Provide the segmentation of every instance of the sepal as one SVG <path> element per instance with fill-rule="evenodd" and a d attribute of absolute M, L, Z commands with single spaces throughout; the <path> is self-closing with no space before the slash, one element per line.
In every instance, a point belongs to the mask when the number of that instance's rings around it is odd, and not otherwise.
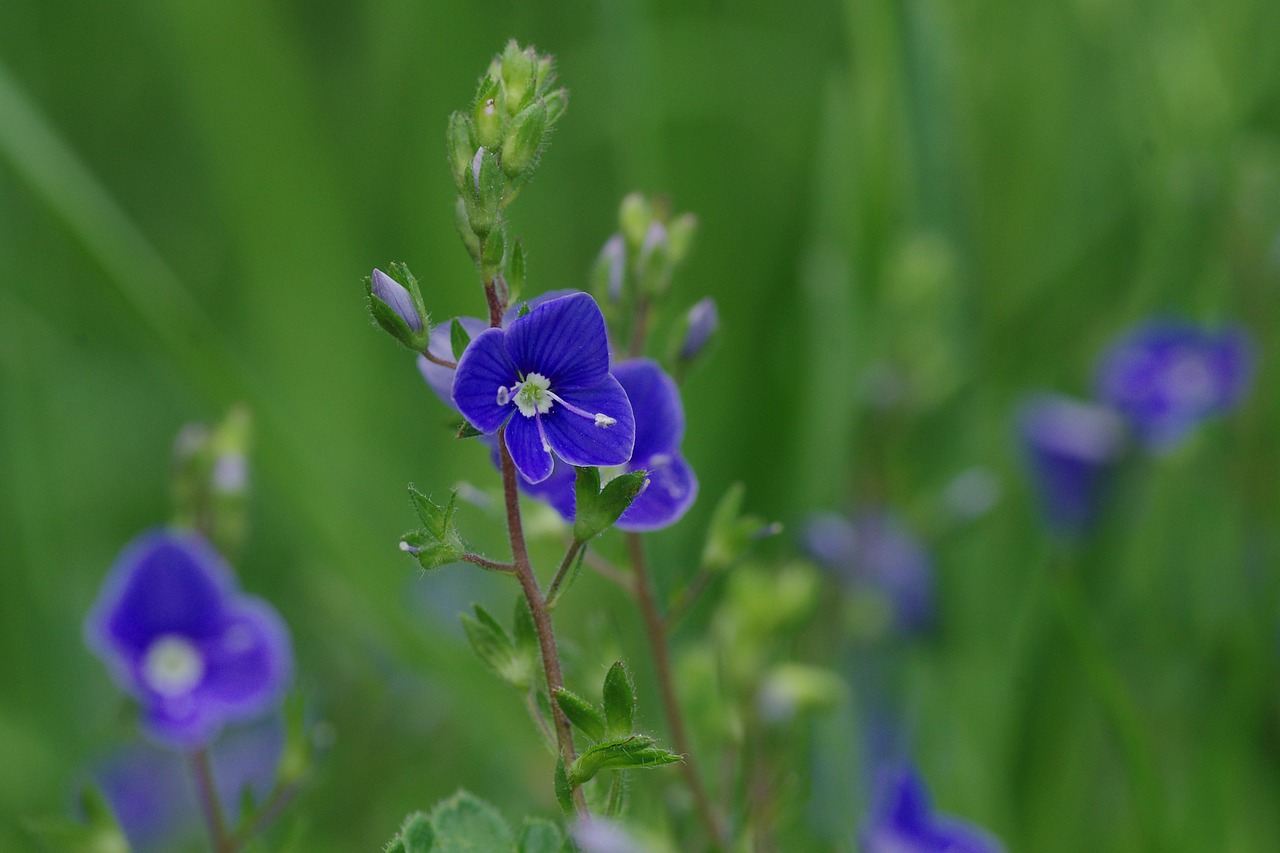
<path fill-rule="evenodd" d="M 475 618 L 463 614 L 460 618 L 466 635 L 473 650 L 483 663 L 502 679 L 520 690 L 527 690 L 532 684 L 533 662 L 523 650 L 518 648 L 512 638 L 495 618 L 477 603 L 474 607 Z"/>
<path fill-rule="evenodd" d="M 655 767 L 683 761 L 682 756 L 658 746 L 651 736 L 635 734 L 622 739 L 601 743 L 587 749 L 568 769 L 568 778 L 574 787 L 582 785 L 603 770 L 622 770 Z"/>
<path fill-rule="evenodd" d="M 405 535 L 401 543 L 401 549 L 413 554 L 423 568 L 429 570 L 460 560 L 465 551 L 455 520 L 457 500 L 456 491 L 451 493 L 447 506 L 438 505 L 410 484 L 409 489 L 416 513 L 424 526 Z"/>
<path fill-rule="evenodd" d="M 605 740 L 608 729 L 605 716 L 586 699 L 562 687 L 554 691 L 555 700 L 570 722 L 593 741 Z"/>
<path fill-rule="evenodd" d="M 592 467 L 576 467 L 577 475 L 575 483 L 576 510 L 574 525 L 574 538 L 580 542 L 585 542 L 611 527 L 641 492 L 647 483 L 647 472 L 642 470 L 629 472 L 618 476 L 601 488 L 599 469 Z"/>
<path fill-rule="evenodd" d="M 603 695 L 607 737 L 614 739 L 626 737 L 633 732 L 636 701 L 633 681 L 623 661 L 617 661 L 610 668 L 606 674 L 602 691 Z"/>

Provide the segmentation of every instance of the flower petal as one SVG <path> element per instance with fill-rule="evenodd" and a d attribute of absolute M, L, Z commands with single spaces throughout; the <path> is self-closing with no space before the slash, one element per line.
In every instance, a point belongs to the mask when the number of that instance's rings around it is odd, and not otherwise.
<path fill-rule="evenodd" d="M 456 408 L 452 398 L 452 389 L 456 370 L 432 362 L 421 354 L 417 358 L 418 367 L 426 383 L 448 406 Z M 449 361 L 455 361 L 455 356 L 452 350 L 451 321 L 434 326 L 430 333 L 428 351 L 435 357 Z M 456 319 L 473 339 L 488 327 L 486 323 L 478 318 L 460 317 Z"/>
<path fill-rule="evenodd" d="M 207 669 L 205 677 L 195 694 L 199 701 L 215 704 L 227 719 L 237 719 L 254 715 L 273 705 L 281 695 L 292 674 L 292 652 L 287 628 L 275 610 L 263 601 L 252 598 L 243 598 L 237 602 L 220 636 L 203 647 Z"/>
<path fill-rule="evenodd" d="M 649 483 L 617 521 L 616 526 L 620 529 L 628 531 L 650 531 L 667 527 L 680 519 L 695 500 L 698 490 L 698 483 L 695 472 L 678 452 L 671 455 L 652 457 L 643 464 L 632 464 L 627 467 L 634 469 L 644 468 L 648 471 Z"/>
<path fill-rule="evenodd" d="M 685 428 L 685 418 L 679 392 L 675 383 L 656 362 L 649 359 L 634 359 L 616 365 L 611 371 L 626 393 L 636 417 L 636 433 L 633 458 L 638 459 L 678 452 Z"/>
<path fill-rule="evenodd" d="M 143 654 L 155 638 L 165 634 L 178 634 L 196 639 L 212 636 L 219 630 L 225 614 L 225 598 L 235 590 L 235 579 L 223 560 L 203 538 L 193 532 L 151 531 L 135 539 L 119 557 L 110 572 L 98 600 L 85 625 L 89 645 L 112 666 L 116 675 L 124 675 L 131 667 L 123 657 L 133 661 Z"/>
<path fill-rule="evenodd" d="M 499 387 L 509 387 L 518 381 L 516 370 L 506 353 L 503 329 L 489 328 L 473 338 L 458 364 L 452 390 L 452 397 L 457 408 L 472 425 L 486 434 L 496 432 L 515 410 L 511 404 L 501 405 L 497 402 Z"/>
<path fill-rule="evenodd" d="M 576 473 L 572 466 L 552 454 L 552 471 L 547 478 L 536 483 L 532 483 L 522 477 L 519 482 L 521 489 L 530 496 L 551 506 L 567 521 L 573 521 L 576 513 L 576 498 L 574 489 Z M 500 468 L 500 454 L 495 446 L 492 456 L 494 466 Z"/>
<path fill-rule="evenodd" d="M 549 477 L 553 469 L 552 455 L 543 445 L 541 436 L 538 429 L 538 418 L 518 415 L 509 421 L 504 432 L 504 440 L 518 471 L 530 483 L 540 483 Z M 545 423 L 547 416 L 540 416 Z"/>
<path fill-rule="evenodd" d="M 535 372 L 549 379 L 553 391 L 564 396 L 564 391 L 595 386 L 608 374 L 609 364 L 608 342 L 603 315 L 590 295 L 583 293 L 576 293 L 543 303 L 526 315 L 513 321 L 507 331 L 506 344 L 507 352 L 517 368 L 524 374 Z"/>
<path fill-rule="evenodd" d="M 613 376 L 605 373 L 605 380 L 593 388 L 577 389 L 561 394 L 566 402 L 586 412 L 605 414 L 617 422 L 607 427 L 596 425 L 593 419 L 579 415 L 558 404 L 542 419 L 551 449 L 562 459 L 572 465 L 583 466 L 606 466 L 624 464 L 631 458 L 635 440 L 635 422 L 632 408 L 625 392 Z"/>

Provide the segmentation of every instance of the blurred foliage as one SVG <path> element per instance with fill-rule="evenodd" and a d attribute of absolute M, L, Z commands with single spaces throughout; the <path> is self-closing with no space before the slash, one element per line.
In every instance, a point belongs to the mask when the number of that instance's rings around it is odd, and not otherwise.
<path fill-rule="evenodd" d="M 672 316 L 708 293 L 720 306 L 720 346 L 686 383 L 687 456 L 701 476 L 703 497 L 685 521 L 650 546 L 659 585 L 674 588 L 693 571 L 716 497 L 742 479 L 751 512 L 791 522 L 816 509 L 871 502 L 897 506 L 926 534 L 939 562 L 940 625 L 899 652 L 893 674 L 914 749 L 942 809 L 986 825 L 1016 850 L 1280 850 L 1280 580 L 1280 395 L 1276 395 L 1280 317 L 1280 3 L 1176 0 L 737 2 L 485 2 L 77 4 L 6 0 L 0 39 L 0 849 L 25 849 L 18 816 L 69 811 L 90 759 L 132 736 L 125 704 L 81 643 L 81 619 L 116 551 L 137 532 L 167 518 L 168 447 L 181 425 L 246 403 L 258 429 L 250 530 L 238 565 L 245 589 L 273 600 L 293 628 L 303 685 L 336 735 L 313 784 L 292 810 L 299 850 L 377 849 L 406 815 L 465 785 L 514 815 L 552 813 L 543 755 L 500 682 L 476 670 L 454 614 L 476 600 L 507 613 L 513 589 L 503 579 L 455 568 L 424 578 L 396 546 L 411 514 L 404 483 L 495 485 L 483 447 L 454 442 L 451 420 L 412 366 L 367 320 L 361 277 L 392 258 L 412 265 L 434 318 L 482 313 L 471 260 L 457 242 L 443 132 L 449 111 L 470 97 L 482 62 L 512 36 L 554 53 L 574 101 L 512 219 L 527 254 L 526 293 L 583 286 L 627 191 L 664 192 L 699 217 L 698 243 L 676 285 Z M 1169 457 L 1141 464 L 1124 483 L 1109 527 L 1076 557 L 1079 600 L 1097 630 L 1079 646 L 1109 653 L 1151 763 L 1152 785 L 1136 797 L 1127 780 L 1128 757 L 1054 604 L 1050 546 L 1031 509 L 1009 423 L 1015 399 L 1032 387 L 1085 394 L 1099 349 L 1130 322 L 1156 312 L 1241 320 L 1258 340 L 1260 375 L 1245 408 Z M 847 850 L 865 802 L 855 715 L 850 709 L 816 725 L 816 770 L 798 839 Z M 644 696 L 656 695 L 642 658 L 639 619 L 605 580 L 585 576 L 557 613 L 572 674 L 606 662 L 599 626 L 621 631 Z M 940 497 L 953 477 L 978 465 L 996 473 L 1005 499 L 974 523 L 949 524 Z M 499 552 L 501 525 L 476 507 L 459 508 L 464 530 Z M 706 630 L 706 608 L 692 612 L 676 645 Z M 809 640 L 799 658 L 829 660 L 835 643 Z M 861 656 L 849 651 L 843 673 L 861 690 Z M 662 729 L 655 705 L 643 704 L 643 729 Z M 527 774 L 506 771 L 510 755 L 525 755 Z"/>

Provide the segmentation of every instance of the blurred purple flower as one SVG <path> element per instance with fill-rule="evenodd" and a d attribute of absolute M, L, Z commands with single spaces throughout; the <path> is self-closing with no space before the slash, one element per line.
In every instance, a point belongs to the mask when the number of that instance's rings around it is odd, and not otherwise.
<path fill-rule="evenodd" d="M 452 391 L 453 402 L 470 423 L 485 434 L 494 434 L 504 427 L 504 442 L 523 478 L 534 483 L 547 479 L 553 468 L 553 454 L 574 465 L 607 466 L 623 464 L 631 457 L 636 428 L 627 396 L 609 370 L 609 351 L 603 316 L 591 296 L 579 293 L 546 302 L 512 321 L 508 328 L 488 328 L 472 339 L 458 363 Z"/>
<path fill-rule="evenodd" d="M 1135 327 L 1115 341 L 1102 357 L 1096 378 L 1097 398 L 1119 411 L 1129 422 L 1144 446 L 1158 452 L 1172 449 L 1203 420 L 1233 408 L 1247 392 L 1252 377 L 1253 357 L 1251 344 L 1243 329 L 1227 328 L 1214 332 L 1184 320 L 1150 320 Z"/>
<path fill-rule="evenodd" d="M 204 831 L 200 813 L 184 758 L 173 751 L 139 742 L 107 758 L 91 774 L 103 793 L 135 853 L 178 849 L 183 839 L 201 836 Z M 284 724 L 279 718 L 269 718 L 249 726 L 229 729 L 219 736 L 210 749 L 210 761 L 219 798 L 225 806 L 239 805 L 247 788 L 257 803 L 261 803 L 273 788 L 285 741 Z"/>
<path fill-rule="evenodd" d="M 861 847 L 864 853 L 1000 853 L 1003 849 L 999 841 L 984 831 L 961 821 L 933 812 L 925 782 L 911 766 L 896 763 L 882 766 L 877 774 L 872 807 L 860 836 Z"/>
<path fill-rule="evenodd" d="M 1077 534 L 1087 531 L 1098 518 L 1105 489 L 1123 450 L 1125 441 L 1123 421 L 1111 410 L 1102 406 L 1052 394 L 1037 394 L 1022 404 L 1019 420 L 1019 430 L 1033 487 L 1041 507 L 1042 514 L 1049 526 L 1062 533 Z"/>
<path fill-rule="evenodd" d="M 934 614 L 934 572 L 930 556 L 922 544 L 895 518 L 886 512 L 860 512 L 852 520 L 834 513 L 819 514 L 809 519 L 801 535 L 801 546 L 816 560 L 853 587 L 869 587 L 886 597 L 892 605 L 898 629 L 909 632 L 921 630 L 931 622 Z"/>
<path fill-rule="evenodd" d="M 93 651 L 104 660 L 118 684 L 142 703 L 145 732 L 159 743 L 186 751 L 207 745 L 224 724 L 258 716 L 278 704 L 292 671 L 292 653 L 287 629 L 277 612 L 262 600 L 239 593 L 233 574 L 212 546 L 194 532 L 161 530 L 144 533 L 128 546 L 112 568 L 85 625 L 86 640 Z"/>
<path fill-rule="evenodd" d="M 370 288 L 372 296 L 388 306 L 403 320 L 410 330 L 416 333 L 421 331 L 423 326 L 422 319 L 413 301 L 413 297 L 405 287 L 377 268 L 372 271 Z"/>

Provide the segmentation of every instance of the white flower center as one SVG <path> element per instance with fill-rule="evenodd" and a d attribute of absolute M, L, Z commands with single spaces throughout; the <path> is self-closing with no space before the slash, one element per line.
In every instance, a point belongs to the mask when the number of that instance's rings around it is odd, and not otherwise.
<path fill-rule="evenodd" d="M 550 380 L 538 373 L 529 373 L 517 387 L 512 398 L 521 413 L 526 417 L 532 417 L 536 414 L 545 414 L 550 411 L 553 403 L 552 397 L 549 392 Z"/>
<path fill-rule="evenodd" d="M 163 697 L 174 698 L 186 695 L 202 680 L 205 670 L 205 662 L 197 649 L 189 640 L 177 635 L 170 634 L 161 636 L 148 647 L 142 665 L 142 676 L 147 686 Z"/>

